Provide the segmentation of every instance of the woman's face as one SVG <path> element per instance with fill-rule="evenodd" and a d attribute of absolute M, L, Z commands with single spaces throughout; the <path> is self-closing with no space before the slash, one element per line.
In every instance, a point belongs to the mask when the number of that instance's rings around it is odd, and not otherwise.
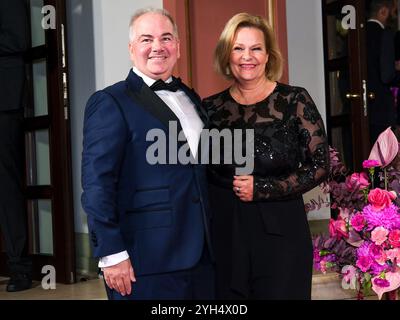
<path fill-rule="evenodd" d="M 230 58 L 230 69 L 235 79 L 239 82 L 256 82 L 265 77 L 265 71 L 269 56 L 266 51 L 264 35 L 262 31 L 256 28 L 250 27 L 244 27 L 239 29 L 236 33 Z"/>

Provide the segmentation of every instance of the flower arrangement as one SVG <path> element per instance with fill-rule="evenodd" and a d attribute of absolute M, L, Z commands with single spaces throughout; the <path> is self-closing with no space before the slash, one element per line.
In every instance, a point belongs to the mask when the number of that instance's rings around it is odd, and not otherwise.
<path fill-rule="evenodd" d="M 314 268 L 324 273 L 330 270 L 337 272 L 341 275 L 343 289 L 357 289 L 359 300 L 372 291 L 381 299 L 384 293 L 395 292 L 400 286 L 400 214 L 398 202 L 399 182 L 399 172 L 397 163 L 400 157 L 398 140 L 392 130 L 389 128 L 380 135 L 371 152 L 369 159 L 363 162 L 363 167 L 366 172 L 349 174 L 340 161 L 335 150 L 331 148 L 331 168 L 330 175 L 324 189 L 331 194 L 331 207 L 336 213 L 336 219 L 330 219 L 329 228 L 329 235 L 319 235 L 314 240 Z"/>

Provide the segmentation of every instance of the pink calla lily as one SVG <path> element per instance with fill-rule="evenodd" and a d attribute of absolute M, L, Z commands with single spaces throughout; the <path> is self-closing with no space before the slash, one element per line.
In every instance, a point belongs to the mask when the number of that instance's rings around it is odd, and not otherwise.
<path fill-rule="evenodd" d="M 396 272 L 387 272 L 385 276 L 386 278 L 389 282 L 389 286 L 387 287 L 381 287 L 377 286 L 374 282 L 374 278 L 375 279 L 380 277 L 376 277 L 372 278 L 372 288 L 374 292 L 378 295 L 379 300 L 381 300 L 383 295 L 385 292 L 389 292 L 398 289 L 400 286 L 400 273 L 398 269 Z"/>
<path fill-rule="evenodd" d="M 388 165 L 393 161 L 397 154 L 399 150 L 399 145 L 396 137 L 390 127 L 380 134 L 373 147 L 369 156 L 369 160 L 375 160 L 379 161 L 382 167 L 386 167 Z"/>

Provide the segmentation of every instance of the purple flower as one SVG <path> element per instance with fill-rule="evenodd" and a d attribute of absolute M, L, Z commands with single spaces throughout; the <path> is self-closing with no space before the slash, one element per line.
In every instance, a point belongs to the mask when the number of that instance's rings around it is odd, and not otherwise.
<path fill-rule="evenodd" d="M 386 265 L 381 265 L 378 263 L 375 262 L 371 264 L 370 269 L 370 273 L 375 276 L 377 276 L 381 274 L 383 272 L 388 271 L 388 266 Z"/>
<path fill-rule="evenodd" d="M 389 281 L 385 279 L 377 278 L 375 279 L 374 280 L 374 284 L 377 286 L 382 288 L 389 287 L 390 285 Z"/>
<path fill-rule="evenodd" d="M 392 203 L 390 206 L 380 211 L 374 211 L 371 205 L 365 206 L 363 210 L 363 214 L 368 226 L 368 231 L 380 226 L 388 230 L 400 229 L 400 215 L 398 212 L 398 208 Z"/>

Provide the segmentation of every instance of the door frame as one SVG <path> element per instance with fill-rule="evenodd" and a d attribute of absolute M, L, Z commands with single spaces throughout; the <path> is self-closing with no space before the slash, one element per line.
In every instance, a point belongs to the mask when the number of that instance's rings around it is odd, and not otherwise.
<path fill-rule="evenodd" d="M 352 129 L 352 139 L 353 167 L 355 171 L 362 171 L 362 162 L 368 157 L 370 150 L 368 113 L 364 113 L 367 106 L 364 101 L 363 95 L 364 91 L 363 82 L 367 80 L 366 57 L 366 51 L 365 28 L 366 24 L 365 11 L 365 1 L 353 0 L 338 0 L 327 4 L 326 0 L 322 0 L 322 7 L 324 54 L 325 75 L 327 128 L 329 143 L 332 144 L 332 139 L 331 130 L 336 127 L 344 127 L 348 124 Z M 341 58 L 329 60 L 326 17 L 329 12 L 336 12 L 346 5 L 351 5 L 355 8 L 356 16 L 356 29 L 349 29 L 348 40 L 348 50 L 349 54 L 347 58 Z M 358 95 L 358 97 L 350 100 L 351 110 L 351 117 L 347 120 L 343 115 L 337 116 L 330 116 L 330 102 L 331 100 L 329 86 L 329 72 L 337 70 L 342 65 L 344 66 L 348 64 L 349 69 L 350 94 Z"/>
<path fill-rule="evenodd" d="M 76 283 L 75 241 L 72 178 L 71 150 L 68 81 L 67 29 L 66 24 L 66 11 L 65 0 L 44 0 L 42 4 L 54 6 L 56 15 L 56 29 L 45 29 L 45 44 L 29 49 L 26 56 L 26 62 L 29 67 L 28 77 L 29 81 L 28 85 L 29 97 L 28 105 L 33 109 L 33 77 L 32 62 L 39 59 L 46 59 L 47 83 L 48 115 L 33 117 L 24 117 L 24 133 L 39 130 L 49 130 L 49 155 L 51 184 L 44 186 L 27 186 L 27 180 L 28 169 L 25 173 L 25 187 L 24 192 L 28 217 L 28 201 L 33 200 L 50 200 L 52 205 L 53 255 L 37 254 L 32 254 L 33 279 L 40 279 L 44 276 L 42 272 L 43 266 L 49 265 L 54 267 L 56 272 L 56 281 L 62 283 Z M 28 235 L 29 247 L 32 248 L 32 233 L 38 239 L 38 228 L 33 225 L 35 218 L 28 218 Z M 1 252 L 0 273 L 8 275 L 6 263 L 7 259 L 6 254 Z M 30 11 L 30 2 L 27 0 L 28 14 Z"/>

